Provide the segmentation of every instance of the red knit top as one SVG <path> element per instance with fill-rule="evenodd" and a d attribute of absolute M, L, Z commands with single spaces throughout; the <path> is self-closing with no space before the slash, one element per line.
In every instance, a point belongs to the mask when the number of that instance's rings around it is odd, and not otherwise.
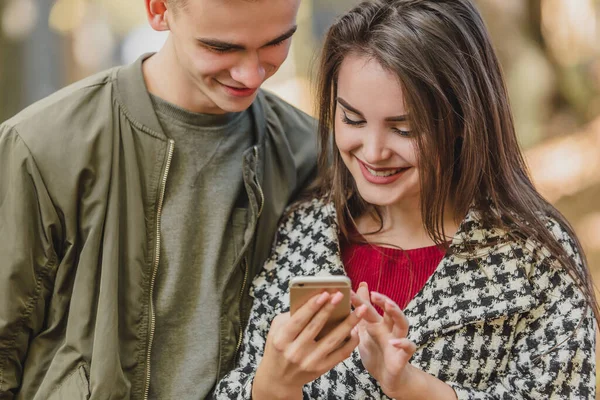
<path fill-rule="evenodd" d="M 365 281 L 368 285 L 370 291 L 376 291 L 387 296 L 397 303 L 403 310 L 423 287 L 429 278 L 434 272 L 444 256 L 445 252 L 436 246 L 407 250 L 377 246 L 372 244 L 352 243 L 342 243 L 342 258 L 346 272 L 351 280 L 353 291 L 357 290 L 360 283 Z M 383 311 L 378 308 L 379 313 Z"/>

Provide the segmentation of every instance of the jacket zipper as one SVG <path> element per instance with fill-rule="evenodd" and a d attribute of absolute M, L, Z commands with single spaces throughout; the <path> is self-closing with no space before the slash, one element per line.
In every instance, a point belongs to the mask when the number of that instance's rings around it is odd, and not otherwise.
<path fill-rule="evenodd" d="M 248 278 L 249 270 L 249 266 L 246 258 L 244 257 L 243 261 L 244 269 L 244 276 L 242 286 L 239 294 L 239 298 L 238 303 L 241 305 L 245 288 Z M 242 343 L 244 322 L 243 320 L 243 314 L 244 313 L 240 312 L 240 325 L 239 336 L 236 347 L 235 354 L 238 353 Z M 264 194 L 260 185 L 256 179 L 256 185 L 258 189 L 260 197 L 260 202 L 259 209 L 257 215 L 257 221 L 260 216 L 262 212 L 264 205 Z M 257 146 L 254 146 L 253 149 L 254 150 L 255 162 L 256 163 L 258 159 L 258 151 Z"/>
<path fill-rule="evenodd" d="M 244 271 L 244 276 L 242 285 L 241 290 L 239 294 L 239 300 L 238 302 L 241 306 L 241 302 L 243 297 L 244 290 L 247 282 L 248 276 L 249 266 L 247 262 L 246 258 L 243 259 Z M 242 319 L 243 317 L 242 313 L 240 313 L 240 330 L 238 340 L 236 346 L 235 354 L 237 354 L 240 348 L 242 343 L 243 333 L 242 331 L 244 324 Z"/>
<path fill-rule="evenodd" d="M 151 352 L 155 331 L 156 320 L 153 299 L 153 295 L 159 262 L 160 254 L 161 237 L 160 234 L 162 209 L 166 188 L 166 184 L 174 149 L 174 142 L 171 138 L 168 143 L 168 155 L 164 172 L 161 183 L 159 200 L 157 209 L 156 224 L 156 239 L 155 256 L 152 273 L 150 287 L 150 297 L 149 301 L 150 309 L 150 328 L 146 360 L 146 380 L 144 390 L 144 399 L 148 400 L 151 374 L 151 369 L 150 365 L 151 357 Z"/>
<path fill-rule="evenodd" d="M 264 204 L 264 194 L 260 185 L 256 179 L 256 185 L 259 191 L 260 196 L 260 200 L 261 200 L 257 218 L 257 221 L 260 216 L 262 212 Z M 255 164 L 257 164 L 258 156 L 258 150 L 257 145 L 253 147 L 255 158 Z"/>

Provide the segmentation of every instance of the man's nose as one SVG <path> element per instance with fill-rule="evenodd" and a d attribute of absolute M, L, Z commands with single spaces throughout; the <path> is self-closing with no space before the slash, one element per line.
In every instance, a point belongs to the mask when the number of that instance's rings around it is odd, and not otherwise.
<path fill-rule="evenodd" d="M 256 89 L 264 82 L 266 74 L 265 68 L 261 64 L 260 60 L 257 53 L 251 53 L 246 55 L 245 55 L 238 65 L 231 69 L 231 77 L 236 81 L 248 88 Z"/>

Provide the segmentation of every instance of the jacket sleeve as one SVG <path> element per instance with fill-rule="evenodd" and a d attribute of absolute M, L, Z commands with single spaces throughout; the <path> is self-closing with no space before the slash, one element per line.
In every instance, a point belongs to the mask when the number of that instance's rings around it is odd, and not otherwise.
<path fill-rule="evenodd" d="M 522 316 L 517 324 L 513 345 L 510 351 L 511 355 L 506 372 L 501 375 L 484 390 L 474 390 L 456 383 L 451 383 L 457 394 L 459 400 L 496 399 L 595 399 L 595 322 L 593 313 L 585 300 L 582 292 L 576 283 L 568 274 L 565 269 L 546 257 L 543 262 L 535 266 L 530 279 L 540 299 L 538 306 Z M 572 258 L 578 261 L 582 269 L 581 260 L 574 244 L 566 232 L 554 222 L 551 230 Z"/>
<path fill-rule="evenodd" d="M 267 337 L 272 320 L 275 318 L 276 314 L 275 310 L 267 304 L 258 299 L 254 299 L 249 320 L 243 335 L 243 341 L 239 351 L 238 358 L 235 369 L 229 372 L 217 385 L 212 398 L 225 400 L 234 399 L 251 399 L 252 385 L 257 367 L 262 358 Z"/>
<path fill-rule="evenodd" d="M 0 399 L 12 399 L 20 387 L 29 342 L 42 327 L 49 294 L 49 277 L 53 275 L 57 262 L 57 255 L 54 249 L 53 237 L 57 234 L 59 225 L 56 211 L 45 188 L 43 180 L 27 147 L 15 130 L 5 125 L 0 125 L 0 341 Z"/>

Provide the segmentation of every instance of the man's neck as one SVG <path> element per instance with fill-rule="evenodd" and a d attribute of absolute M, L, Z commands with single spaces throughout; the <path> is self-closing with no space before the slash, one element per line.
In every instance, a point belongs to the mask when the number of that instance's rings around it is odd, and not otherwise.
<path fill-rule="evenodd" d="M 224 112 L 213 105 L 198 89 L 189 90 L 196 86 L 177 63 L 171 38 L 169 37 L 161 50 L 144 61 L 142 67 L 144 79 L 148 90 L 151 94 L 191 112 L 207 114 L 221 114 Z"/>

